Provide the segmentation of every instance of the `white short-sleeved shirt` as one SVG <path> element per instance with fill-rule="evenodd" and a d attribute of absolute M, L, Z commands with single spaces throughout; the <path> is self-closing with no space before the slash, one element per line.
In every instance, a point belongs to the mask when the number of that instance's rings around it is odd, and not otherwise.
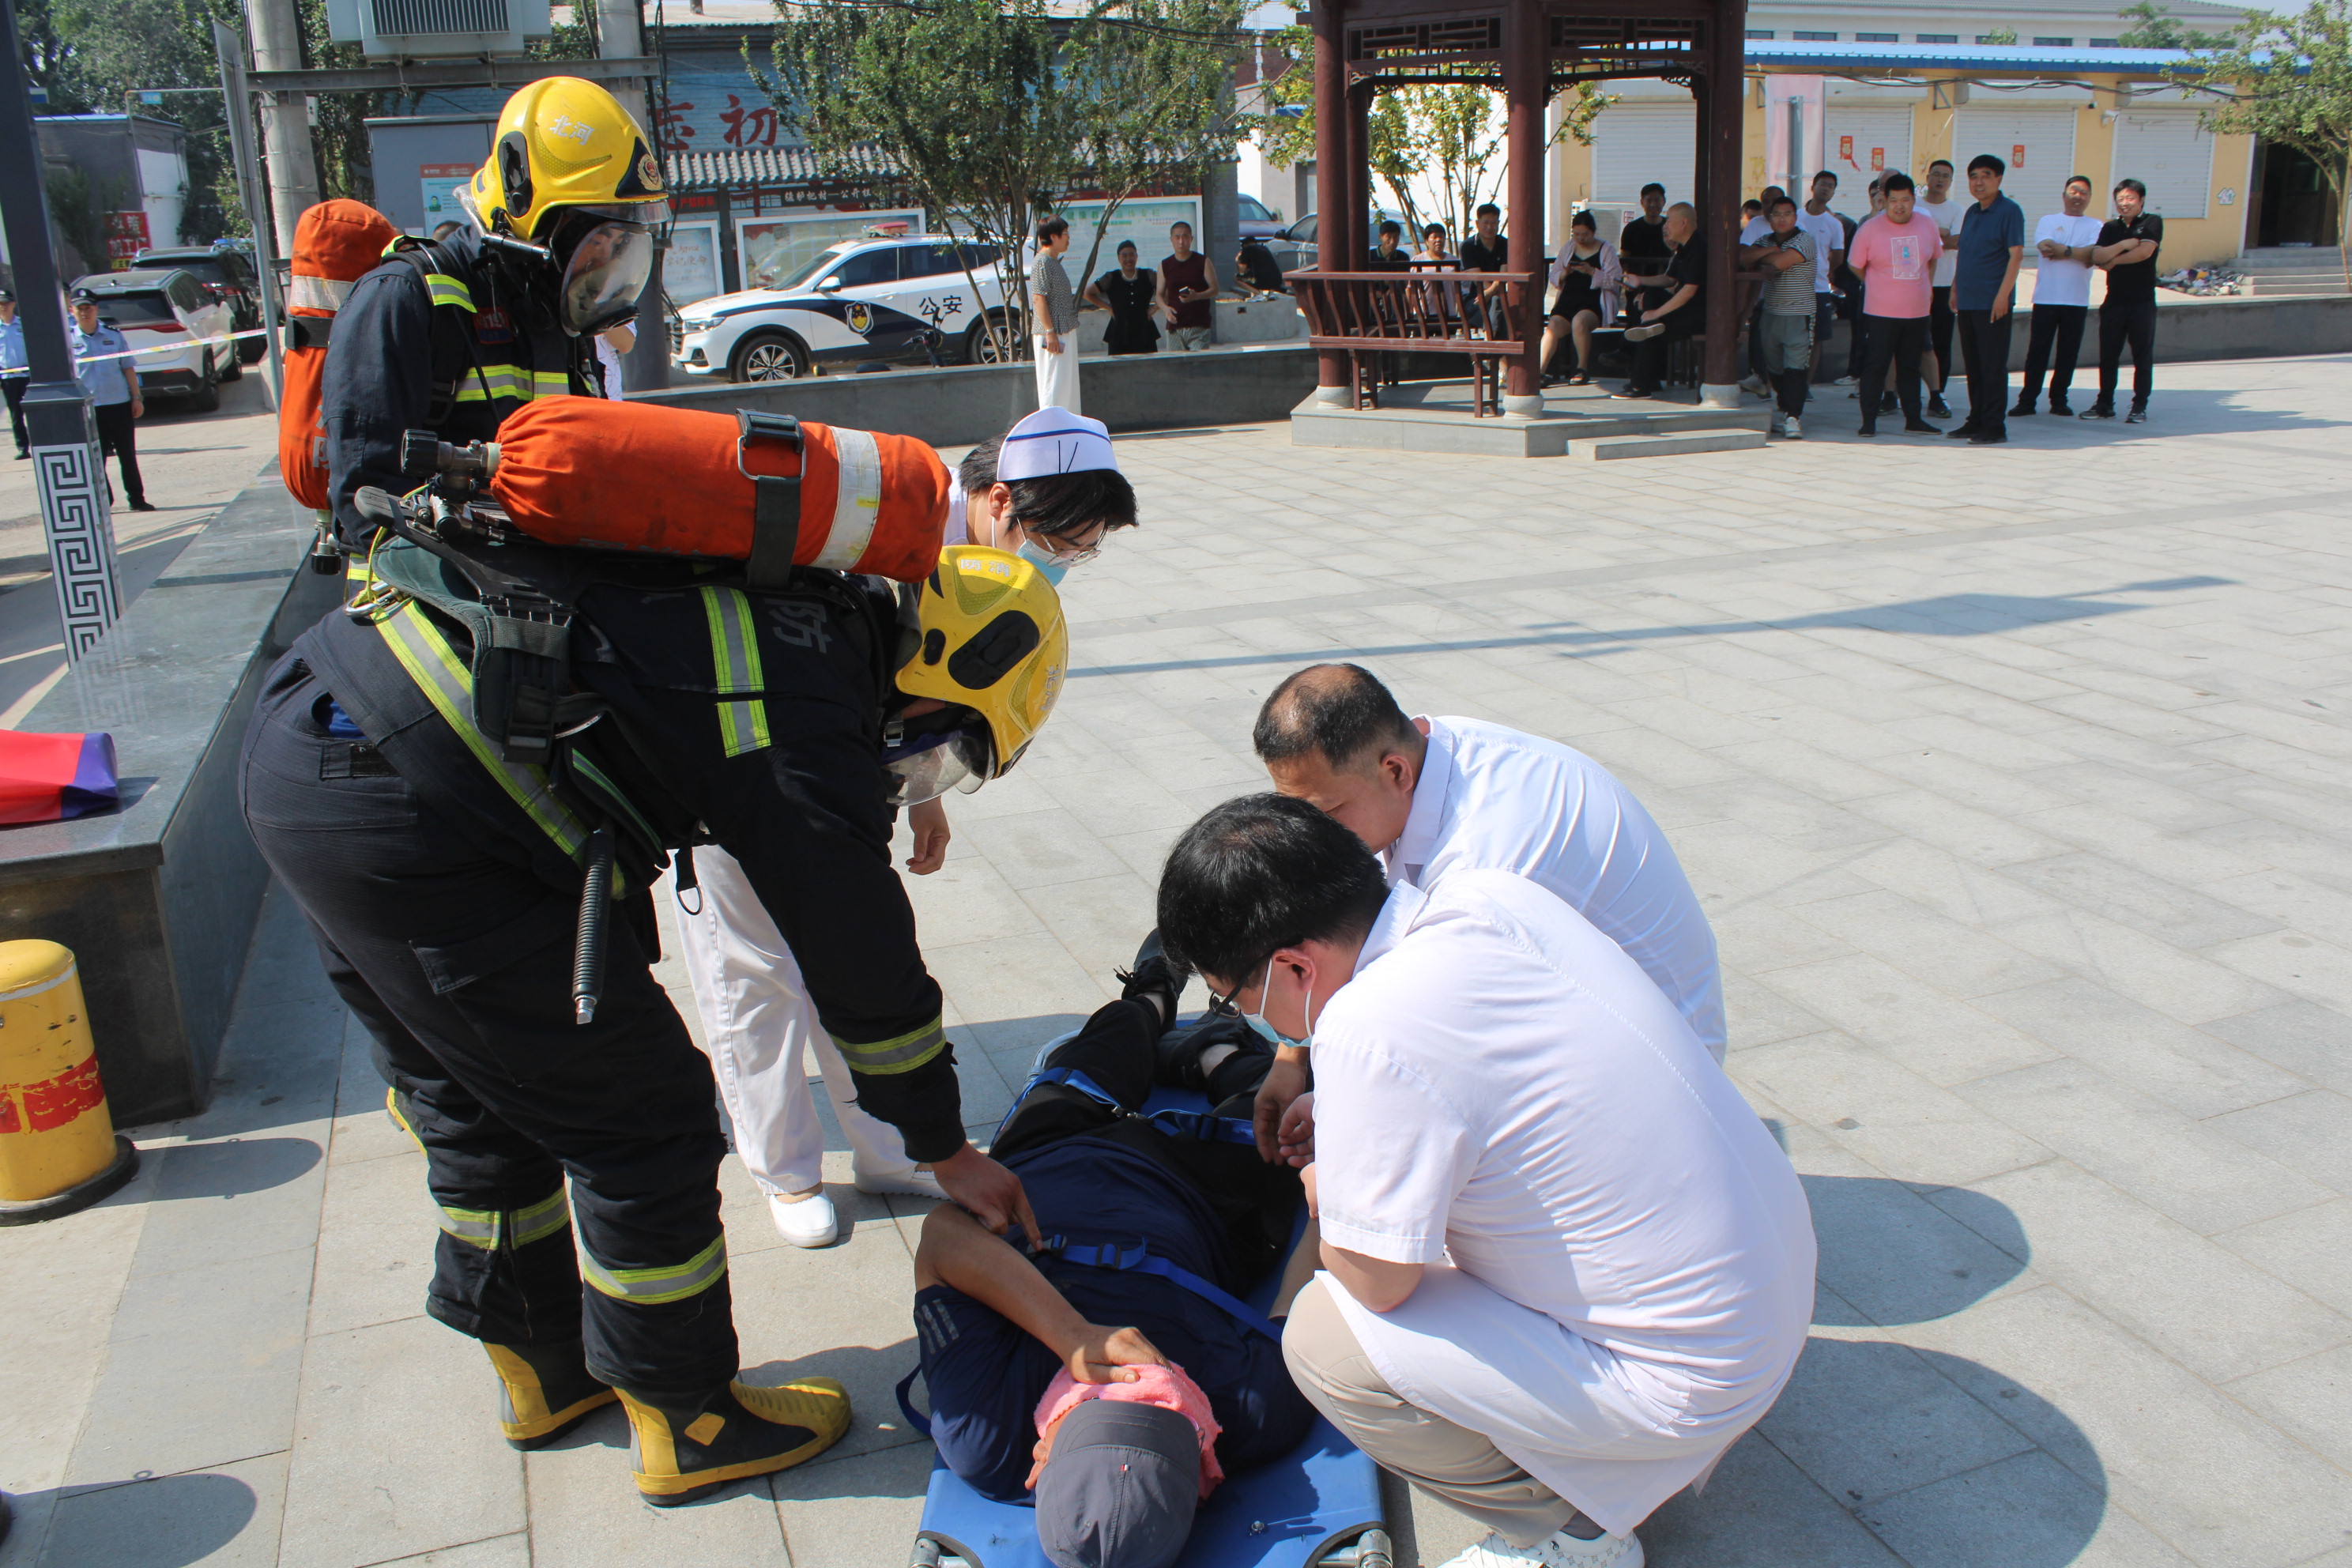
<path fill-rule="evenodd" d="M 1717 950 L 1710 925 L 1664 834 L 1635 797 L 1597 762 L 1567 746 L 1490 722 L 1456 717 L 1428 718 L 1429 743 L 1405 828 L 1383 856 L 1391 879 L 1426 888 L 1452 868 L 1489 868 L 1523 874 L 1567 902 L 1625 951 L 1684 1016 L 1718 1063 L 1727 1047 Z"/>
<path fill-rule="evenodd" d="M 1798 209 L 1796 223 L 1799 228 L 1814 236 L 1817 241 L 1815 293 L 1832 293 L 1831 258 L 1832 251 L 1843 251 L 1847 247 L 1847 236 L 1842 221 L 1834 211 L 1826 209 L 1819 215 L 1810 213 L 1801 205 Z"/>
<path fill-rule="evenodd" d="M 1770 232 L 1769 218 L 1762 214 L 1756 217 L 1748 220 L 1739 235 L 1738 243 L 1744 246 L 1760 243 L 1764 236 Z"/>
<path fill-rule="evenodd" d="M 2069 216 L 2062 212 L 2044 216 L 2038 223 L 2027 253 L 2037 260 L 2032 303 L 2039 305 L 2088 306 L 2092 268 L 2087 262 L 2041 258 L 2037 247 L 2044 239 L 2074 247 L 2095 245 L 2103 226 L 2101 219 L 2089 216 Z"/>
<path fill-rule="evenodd" d="M 1699 1474 L 1769 1405 L 1802 1349 L 1811 1311 L 1815 1252 L 1808 1206 L 1790 1161 L 1682 1018 L 1623 952 L 1563 902 L 1526 879 L 1493 870 L 1455 869 L 1423 889 L 1394 887 L 1348 982 L 1314 1018 L 1317 1174 L 1323 1239 L 1370 1258 L 1433 1265 L 1412 1300 L 1377 1314 L 1330 1286 L 1369 1356 L 1403 1396 L 1477 1431 L 1612 1531 L 1627 1528 Z"/>
<path fill-rule="evenodd" d="M 970 543 L 968 500 L 958 465 L 947 464 L 950 479 L 947 514 L 943 536 L 943 546 Z"/>
<path fill-rule="evenodd" d="M 1956 237 L 1948 243 L 1937 262 L 1930 288 L 1948 287 L 1954 282 L 1958 258 L 1957 236 L 1969 202 L 1959 197 L 1950 195 L 1942 203 L 1930 203 L 1921 195 L 1915 202 L 1915 211 L 1926 215 L 1940 231 L 1948 232 Z"/>

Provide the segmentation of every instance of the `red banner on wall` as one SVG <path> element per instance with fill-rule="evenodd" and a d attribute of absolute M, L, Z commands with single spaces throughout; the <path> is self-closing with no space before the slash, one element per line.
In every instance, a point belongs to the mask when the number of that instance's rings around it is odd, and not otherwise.
<path fill-rule="evenodd" d="M 139 251 L 151 245 L 147 214 L 142 210 L 109 213 L 105 215 L 106 244 L 110 270 L 128 269 Z"/>

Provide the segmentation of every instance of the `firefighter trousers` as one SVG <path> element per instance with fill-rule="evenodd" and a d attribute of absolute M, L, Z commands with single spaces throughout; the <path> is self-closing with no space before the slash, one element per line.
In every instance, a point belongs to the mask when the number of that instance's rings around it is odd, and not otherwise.
<path fill-rule="evenodd" d="M 625 920 L 610 922 L 604 994 L 593 1025 L 575 1026 L 569 989 L 578 900 L 534 877 L 521 850 L 504 859 L 461 835 L 365 743 L 333 732 L 330 695 L 295 655 L 271 671 L 247 734 L 241 780 L 242 810 L 262 856 L 308 917 L 331 983 L 369 1030 L 392 1108 L 423 1148 L 441 1227 L 426 1310 L 456 1330 L 493 1343 L 555 1344 L 583 1338 L 588 1369 L 604 1382 L 648 1396 L 699 1394 L 734 1376 L 738 1364 L 716 1174 L 724 1152 L 709 1067 L 649 970 L 649 958 Z M 575 1222 L 590 1289 L 583 1292 L 572 1232 Z"/>

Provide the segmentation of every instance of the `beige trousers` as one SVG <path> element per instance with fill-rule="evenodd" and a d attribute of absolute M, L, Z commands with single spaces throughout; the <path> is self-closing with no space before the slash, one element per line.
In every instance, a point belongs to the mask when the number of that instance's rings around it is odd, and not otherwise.
<path fill-rule="evenodd" d="M 1282 1338 L 1285 1359 L 1297 1386 L 1327 1418 L 1376 1462 L 1519 1546 L 1530 1546 L 1579 1518 L 1579 1510 L 1501 1453 L 1486 1436 L 1405 1402 L 1385 1380 L 1364 1352 L 1323 1278 L 1317 1278 L 1300 1292 L 1292 1306 Z"/>

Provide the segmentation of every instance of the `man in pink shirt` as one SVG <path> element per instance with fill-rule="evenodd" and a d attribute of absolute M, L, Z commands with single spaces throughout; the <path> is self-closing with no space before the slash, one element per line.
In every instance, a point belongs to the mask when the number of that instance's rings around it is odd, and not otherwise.
<path fill-rule="evenodd" d="M 1864 321 L 1867 346 L 1865 366 L 1861 383 L 1863 415 L 1860 435 L 1874 437 L 1879 393 L 1892 361 L 1907 433 L 1937 433 L 1921 415 L 1919 369 L 1932 300 L 1934 265 L 1943 247 L 1935 222 L 1915 213 L 1916 189 L 1908 175 L 1898 172 L 1886 174 L 1882 183 L 1885 209 L 1860 226 L 1846 259 L 1847 267 L 1864 280 Z"/>

